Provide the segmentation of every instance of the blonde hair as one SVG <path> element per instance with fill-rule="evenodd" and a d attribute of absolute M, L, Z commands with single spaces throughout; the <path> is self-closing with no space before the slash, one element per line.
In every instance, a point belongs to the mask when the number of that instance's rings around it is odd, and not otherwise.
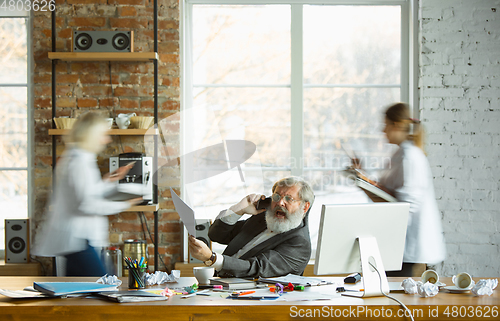
<path fill-rule="evenodd" d="M 424 152 L 424 130 L 419 120 L 410 117 L 410 108 L 408 104 L 404 103 L 397 103 L 390 106 L 386 111 L 385 115 L 387 119 L 393 123 L 397 123 L 401 124 L 408 133 L 408 138 L 414 142 L 415 146 L 419 147 Z M 410 134 L 411 125 L 413 125 L 413 131 L 411 135 Z"/>
<path fill-rule="evenodd" d="M 68 138 L 68 142 L 74 144 L 79 147 L 86 149 L 93 144 L 98 137 L 95 136 L 99 133 L 97 129 L 104 127 L 108 125 L 104 117 L 96 113 L 91 112 L 87 112 L 79 117 L 73 126 L 71 130 Z"/>

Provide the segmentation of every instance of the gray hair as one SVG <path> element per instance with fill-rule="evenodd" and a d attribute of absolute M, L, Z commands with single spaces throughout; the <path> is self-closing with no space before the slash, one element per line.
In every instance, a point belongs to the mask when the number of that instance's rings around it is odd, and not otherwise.
<path fill-rule="evenodd" d="M 274 184 L 272 188 L 272 192 L 274 193 L 277 187 L 287 186 L 288 187 L 299 185 L 300 187 L 298 194 L 303 203 L 308 202 L 310 203 L 310 206 L 312 206 L 314 199 L 314 193 L 312 189 L 308 183 L 300 177 L 294 176 L 283 178 L 279 180 Z"/>

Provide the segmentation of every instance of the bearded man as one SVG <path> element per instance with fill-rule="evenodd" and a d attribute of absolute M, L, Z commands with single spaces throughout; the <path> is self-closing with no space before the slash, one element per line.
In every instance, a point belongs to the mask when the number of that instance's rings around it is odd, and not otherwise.
<path fill-rule="evenodd" d="M 221 212 L 209 229 L 209 237 L 212 241 L 228 245 L 222 254 L 212 252 L 206 244 L 192 236 L 189 237 L 189 248 L 192 256 L 204 262 L 208 266 L 213 266 L 220 277 L 273 277 L 291 274 L 301 275 L 308 263 L 311 253 L 311 245 L 308 227 L 308 214 L 314 199 L 314 194 L 308 183 L 297 177 L 287 177 L 276 182 L 272 189 L 271 203 L 267 209 L 258 210 L 256 204 L 265 196 L 256 194 L 251 194 L 243 198 L 240 202 Z M 252 216 L 245 220 L 239 220 L 244 213 Z"/>

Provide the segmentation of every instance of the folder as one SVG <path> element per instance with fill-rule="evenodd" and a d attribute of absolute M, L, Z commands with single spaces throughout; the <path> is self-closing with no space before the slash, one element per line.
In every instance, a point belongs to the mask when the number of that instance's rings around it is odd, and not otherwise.
<path fill-rule="evenodd" d="M 114 285 L 102 284 L 94 282 L 33 282 L 33 288 L 38 291 L 52 296 L 63 296 L 71 294 L 77 294 L 98 292 L 109 291 L 116 291 L 118 286 Z"/>

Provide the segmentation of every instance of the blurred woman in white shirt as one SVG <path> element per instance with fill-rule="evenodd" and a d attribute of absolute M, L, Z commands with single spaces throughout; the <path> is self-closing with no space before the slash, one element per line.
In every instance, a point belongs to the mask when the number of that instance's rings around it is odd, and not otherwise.
<path fill-rule="evenodd" d="M 402 271 L 387 273 L 391 276 L 410 276 L 414 263 L 424 263 L 433 265 L 443 261 L 446 253 L 440 213 L 435 198 L 432 175 L 428 161 L 423 151 L 423 130 L 419 120 L 410 118 L 410 109 L 408 105 L 403 103 L 398 103 L 389 107 L 385 114 L 385 127 L 384 132 L 389 142 L 400 147 L 392 157 L 390 167 L 380 179 L 380 184 L 393 192 L 398 201 L 410 203 L 410 207 Z"/>
<path fill-rule="evenodd" d="M 76 121 L 71 131 L 66 149 L 56 166 L 56 178 L 47 218 L 38 233 L 34 254 L 40 256 L 64 256 L 66 260 L 66 276 L 101 276 L 105 274 L 105 269 L 95 248 L 107 246 L 109 241 L 108 220 L 106 216 L 119 213 L 142 201 L 142 198 L 118 202 L 105 199 L 105 195 L 118 188 L 114 182 L 123 178 L 132 166 L 121 167 L 112 175 L 107 174 L 102 178 L 98 167 L 96 158 L 99 153 L 103 151 L 111 139 L 107 133 L 109 125 L 104 118 L 94 113 L 86 113 Z"/>

